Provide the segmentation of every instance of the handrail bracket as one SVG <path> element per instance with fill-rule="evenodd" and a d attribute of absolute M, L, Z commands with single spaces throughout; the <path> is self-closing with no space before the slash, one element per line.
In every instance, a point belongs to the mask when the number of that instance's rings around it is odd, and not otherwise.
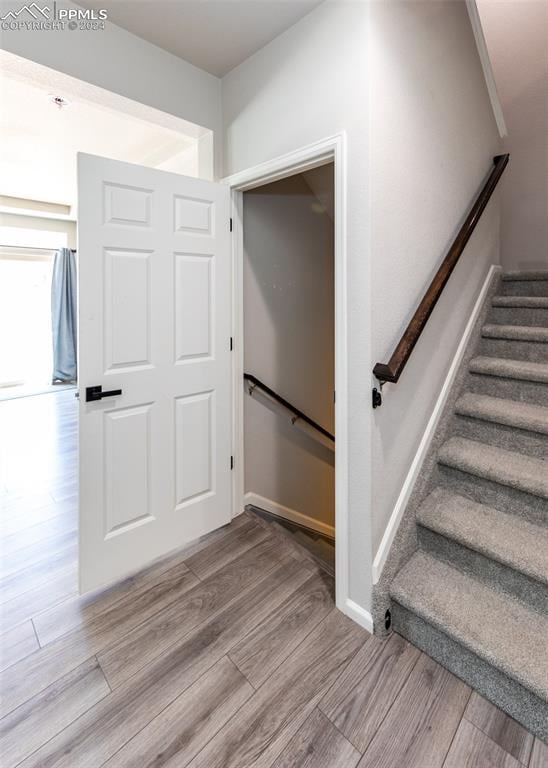
<path fill-rule="evenodd" d="M 378 390 L 375 386 L 372 390 L 372 406 L 374 410 L 382 405 L 382 388 L 383 382 L 380 382 Z"/>

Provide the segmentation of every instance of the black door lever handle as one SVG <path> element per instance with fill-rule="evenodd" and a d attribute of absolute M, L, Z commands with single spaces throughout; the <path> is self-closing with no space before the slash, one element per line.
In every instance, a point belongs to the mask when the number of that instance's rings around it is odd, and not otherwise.
<path fill-rule="evenodd" d="M 118 396 L 122 394 L 122 390 L 120 389 L 103 392 L 102 389 L 102 385 L 86 387 L 86 402 L 98 401 L 105 397 Z"/>

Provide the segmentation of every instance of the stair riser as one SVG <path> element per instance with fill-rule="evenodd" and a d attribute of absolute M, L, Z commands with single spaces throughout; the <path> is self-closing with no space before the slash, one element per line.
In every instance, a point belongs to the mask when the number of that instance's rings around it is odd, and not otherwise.
<path fill-rule="evenodd" d="M 548 343 L 544 342 L 523 341 L 504 339 L 498 339 L 482 337 L 479 350 L 479 355 L 510 359 L 544 363 L 548 362 Z"/>
<path fill-rule="evenodd" d="M 521 281 L 503 281 L 501 283 L 499 293 L 503 295 L 522 296 L 541 296 L 548 297 L 548 280 L 537 280 L 531 281 L 527 280 Z"/>
<path fill-rule="evenodd" d="M 548 585 L 539 582 L 515 570 L 511 567 L 500 563 L 455 541 L 425 527 L 418 525 L 419 541 L 422 547 L 436 557 L 456 567 L 463 572 L 497 590 L 505 592 L 511 596 L 520 600 L 530 607 L 542 613 L 548 612 Z"/>
<path fill-rule="evenodd" d="M 488 323 L 495 324 L 525 326 L 548 327 L 548 308 L 520 308 L 498 307 L 492 307 L 488 317 Z"/>
<path fill-rule="evenodd" d="M 394 601 L 392 607 L 393 629 L 473 688 L 542 740 L 548 742 L 548 702 L 544 701 L 499 670 L 430 624 Z M 501 632 L 504 632 L 504 617 L 501 617 Z"/>
<path fill-rule="evenodd" d="M 438 464 L 434 473 L 434 480 L 443 487 L 472 500 L 498 509 L 509 514 L 516 514 L 536 524 L 548 526 L 548 501 L 542 498 L 490 480 L 450 467 Z"/>
<path fill-rule="evenodd" d="M 469 373 L 467 377 L 466 386 L 466 391 L 515 400 L 519 402 L 525 402 L 539 405 L 548 406 L 548 384 L 537 382 L 530 382 L 481 374 Z"/>
<path fill-rule="evenodd" d="M 475 440 L 507 450 L 516 452 L 538 458 L 548 459 L 548 435 L 528 431 L 521 429 L 479 419 L 459 415 L 455 417 L 452 435 Z"/>

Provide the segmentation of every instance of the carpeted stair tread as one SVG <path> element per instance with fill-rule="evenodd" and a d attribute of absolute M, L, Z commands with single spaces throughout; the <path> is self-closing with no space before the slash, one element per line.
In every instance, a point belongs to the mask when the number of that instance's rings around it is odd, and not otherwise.
<path fill-rule="evenodd" d="M 535 342 L 548 342 L 548 328 L 540 326 L 527 326 L 513 325 L 489 324 L 482 327 L 482 336 L 486 338 Z"/>
<path fill-rule="evenodd" d="M 544 383 L 548 383 L 548 363 L 543 363 L 486 356 L 478 356 L 471 360 L 469 366 L 469 370 L 474 373 L 524 381 L 530 381 Z"/>
<path fill-rule="evenodd" d="M 548 407 L 490 396 L 470 393 L 465 393 L 456 403 L 455 410 L 460 415 L 548 435 Z"/>
<path fill-rule="evenodd" d="M 492 301 L 492 306 L 496 307 L 519 308 L 533 308 L 548 309 L 548 297 L 538 296 L 521 296 L 503 295 L 501 296 L 495 296 Z"/>
<path fill-rule="evenodd" d="M 422 551 L 418 551 L 397 575 L 391 587 L 391 596 L 395 601 L 462 645 L 544 700 L 548 702 L 548 618 L 508 596 L 496 591 Z"/>
<path fill-rule="evenodd" d="M 436 488 L 421 505 L 417 514 L 417 520 L 421 525 L 458 543 L 536 580 L 548 585 L 548 529 L 533 524 L 522 517 L 505 513 L 483 504 L 478 503 L 442 488 Z"/>
<path fill-rule="evenodd" d="M 467 473 L 496 482 L 509 487 L 544 498 L 548 500 L 548 462 L 479 442 L 459 437 L 453 437 L 443 444 L 438 455 L 438 461 L 442 464 Z"/>
<path fill-rule="evenodd" d="M 548 280 L 548 270 L 537 270 L 533 271 L 510 271 L 503 273 L 502 278 L 503 281 L 537 281 Z"/>

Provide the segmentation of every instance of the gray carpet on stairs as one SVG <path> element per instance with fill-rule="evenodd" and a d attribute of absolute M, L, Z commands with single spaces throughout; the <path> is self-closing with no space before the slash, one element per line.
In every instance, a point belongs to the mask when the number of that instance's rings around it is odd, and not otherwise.
<path fill-rule="evenodd" d="M 387 606 L 391 608 L 394 629 L 425 650 L 542 739 L 548 737 L 548 271 L 503 274 L 491 288 L 448 400 L 375 592 L 375 621 L 378 632 Z"/>
<path fill-rule="evenodd" d="M 394 603 L 393 609 L 394 623 L 399 633 L 405 637 L 412 638 L 415 645 L 470 685 L 478 692 L 545 742 L 548 743 L 548 702 L 537 697 L 511 677 L 507 675 L 451 637 L 424 620 L 416 613 Z M 475 763 L 478 768 L 487 768 L 487 766 Z M 491 763 L 489 768 L 494 768 Z"/>
<path fill-rule="evenodd" d="M 535 326 L 531 327 L 515 325 L 492 325 L 490 324 L 483 327 L 482 335 L 487 338 L 506 339 L 519 341 L 548 342 L 548 328 L 539 327 Z"/>
<path fill-rule="evenodd" d="M 465 415 L 474 418 L 543 434 L 548 434 L 548 408 L 518 401 L 509 401 L 503 398 L 495 398 L 490 396 L 465 393 L 458 401 L 456 405 L 456 412 L 461 415 Z"/>
<path fill-rule="evenodd" d="M 548 270 L 515 271 L 509 270 L 502 274 L 502 283 L 511 282 L 517 282 L 544 281 L 548 281 Z"/>
<path fill-rule="evenodd" d="M 538 581 L 548 586 L 548 528 L 536 525 L 521 517 L 508 514 L 437 487 L 421 506 L 417 518 L 420 524 L 446 537 L 497 561 Z"/>
<path fill-rule="evenodd" d="M 522 361 L 517 361 L 499 358 L 493 358 L 480 356 L 471 361 L 470 367 L 470 371 L 477 373 L 498 377 L 509 378 L 525 381 L 532 381 L 544 383 L 548 383 L 548 364 Z"/>
<path fill-rule="evenodd" d="M 445 443 L 439 453 L 439 462 L 444 465 L 531 494 L 548 499 L 548 466 L 544 461 L 504 450 L 487 444 L 458 437 L 453 437 Z"/>
<path fill-rule="evenodd" d="M 497 307 L 526 308 L 548 308 L 548 297 L 535 297 L 513 296 L 498 296 L 493 299 L 492 306 Z"/>
<path fill-rule="evenodd" d="M 514 679 L 541 698 L 548 700 L 548 618 L 522 604 L 485 586 L 480 582 L 419 550 L 398 575 L 392 586 L 392 595 L 394 600 L 423 618 Z"/>

